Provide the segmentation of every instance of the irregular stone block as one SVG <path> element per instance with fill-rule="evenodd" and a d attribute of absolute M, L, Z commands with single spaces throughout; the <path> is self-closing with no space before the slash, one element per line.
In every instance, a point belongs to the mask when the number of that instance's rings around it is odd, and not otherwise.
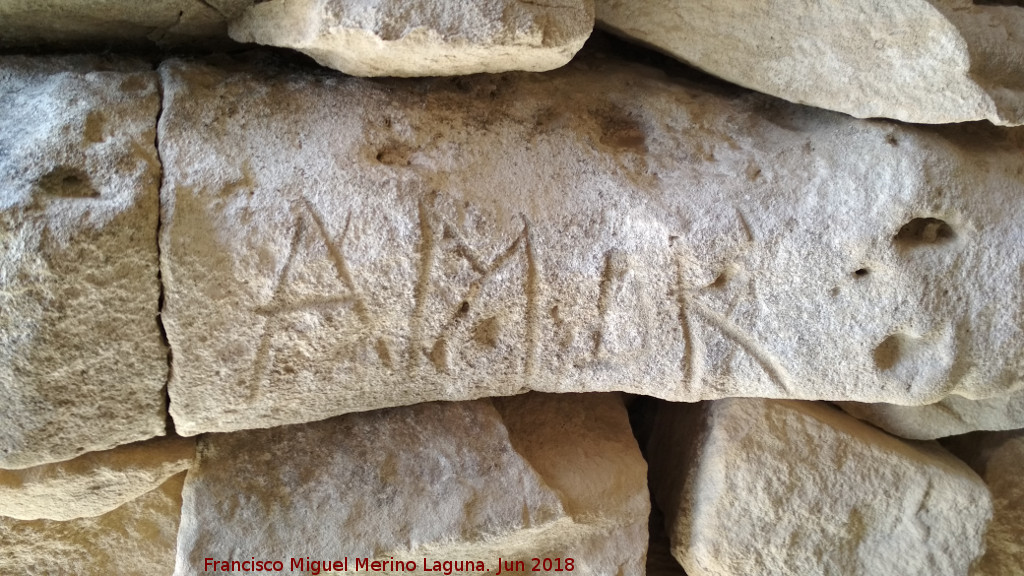
<path fill-rule="evenodd" d="M 923 406 L 903 406 L 887 404 L 869 404 L 846 402 L 836 403 L 846 412 L 857 418 L 871 423 L 893 434 L 904 438 L 922 440 L 934 439 L 982 430 L 992 431 L 1011 430 L 1024 428 L 1024 392 L 1019 392 L 1008 396 L 973 400 L 954 395 L 946 398 L 937 403 Z"/>
<path fill-rule="evenodd" d="M 194 440 L 181 438 L 161 438 L 99 452 L 88 453 L 69 461 L 42 465 L 21 470 L 0 470 L 0 515 L 23 520 L 49 519 L 63 521 L 104 514 L 157 488 L 171 476 L 188 469 L 194 457 Z"/>
<path fill-rule="evenodd" d="M 984 119 L 1000 125 L 1020 125 L 1024 120 L 1024 8 L 991 1 L 977 6 L 970 0 L 912 0 L 897 2 L 852 1 L 807 3 L 794 0 L 767 4 L 737 0 L 596 0 L 597 22 L 614 33 L 643 42 L 696 67 L 734 83 L 794 102 L 840 111 L 858 117 L 884 117 L 919 123 L 949 123 Z"/>
<path fill-rule="evenodd" d="M 769 574 L 775 575 L 876 574 L 922 575 L 966 574 L 973 561 L 982 554 L 985 530 L 993 509 L 986 485 L 968 467 L 936 444 L 907 444 L 834 409 L 812 403 L 750 399 L 729 399 L 700 405 L 667 405 L 660 411 L 649 449 L 652 493 L 666 517 L 674 555 L 690 576 Z"/>
<path fill-rule="evenodd" d="M 227 17 L 252 4 L 253 0 L 150 0 L 143 2 L 131 0 L 52 0 L 41 2 L 34 0 L 4 0 L 0 5 L 0 47 L 61 47 L 81 50 L 83 46 L 101 47 L 105 46 L 145 48 L 155 46 L 181 46 L 193 49 L 222 47 L 232 45 L 227 33 Z"/>
<path fill-rule="evenodd" d="M 356 560 L 414 562 L 417 574 L 436 561 L 480 562 L 497 574 L 499 560 L 529 562 L 531 557 L 573 559 L 576 574 L 642 574 L 649 506 L 645 464 L 632 437 L 621 399 L 614 395 L 533 395 L 502 400 L 497 408 L 488 400 L 460 403 L 433 403 L 345 416 L 323 422 L 265 430 L 203 436 L 199 445 L 199 456 L 186 481 L 175 575 L 204 574 L 206 560 L 280 562 L 287 569 L 295 559 L 323 562 L 348 561 L 348 570 L 357 570 Z"/>
<path fill-rule="evenodd" d="M 166 171 L 161 245 L 166 293 L 163 321 L 174 352 L 170 408 L 179 433 L 187 435 L 312 421 L 343 413 L 439 399 L 459 400 L 537 390 L 556 392 L 622 390 L 679 401 L 742 396 L 927 404 L 953 393 L 975 398 L 1006 395 L 1024 380 L 1024 291 L 1017 289 L 1024 260 L 1024 130 L 977 125 L 935 128 L 862 121 L 753 94 L 731 95 L 598 54 L 554 72 L 411 81 L 350 79 L 327 71 L 283 68 L 264 61 L 225 63 L 231 70 L 200 62 L 167 61 L 161 68 L 166 90 L 159 140 Z"/>
<path fill-rule="evenodd" d="M 101 576 L 113 574 L 170 574 L 174 566 L 174 552 L 181 510 L 181 492 L 185 474 L 181 473 L 169 479 L 156 489 L 101 516 L 81 518 L 65 522 L 46 520 L 26 521 L 0 517 L 0 572 L 6 574 Z"/>
<path fill-rule="evenodd" d="M 0 388 L 0 468 L 21 468 L 72 458 L 84 452 L 102 450 L 164 434 L 168 358 L 158 321 L 160 290 L 156 240 L 161 168 L 154 142 L 160 99 L 157 76 L 145 62 L 96 57 L 27 58 L 0 57 Z"/>
<path fill-rule="evenodd" d="M 230 36 L 236 40 L 296 49 L 312 57 L 320 64 L 359 76 L 440 76 L 516 70 L 541 71 L 562 67 L 578 52 L 592 32 L 594 21 L 593 0 L 557 0 L 541 2 L 528 2 L 517 0 L 426 0 L 411 2 L 404 0 L 386 0 L 369 3 L 359 0 L 271 0 L 255 4 L 230 24 Z"/>

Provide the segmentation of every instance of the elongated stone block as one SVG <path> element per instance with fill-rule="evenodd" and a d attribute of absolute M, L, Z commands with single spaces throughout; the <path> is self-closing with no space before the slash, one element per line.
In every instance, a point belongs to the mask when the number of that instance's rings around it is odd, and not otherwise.
<path fill-rule="evenodd" d="M 907 444 L 832 408 L 812 403 L 753 399 L 728 399 L 696 405 L 666 405 L 660 410 L 648 450 L 651 467 L 651 489 L 665 516 L 673 553 L 689 576 L 737 576 L 755 574 L 786 576 L 892 574 L 929 576 L 934 574 L 965 575 L 984 550 L 985 531 L 992 516 L 992 502 L 986 485 L 969 467 L 934 443 Z"/>
<path fill-rule="evenodd" d="M 1024 8 L 1011 2 L 974 3 L 970 0 L 912 0 L 897 2 L 852 1 L 807 3 L 794 0 L 775 1 L 770 4 L 740 0 L 596 0 L 597 19 L 606 29 L 652 46 L 725 80 L 794 102 L 840 111 L 862 118 L 884 117 L 919 123 L 945 123 L 985 120 L 1002 125 L 1024 124 Z"/>
<path fill-rule="evenodd" d="M 47 464 L 20 470 L 0 470 L 0 515 L 23 520 L 47 519 L 64 521 L 104 514 L 157 488 L 172 476 L 187 469 L 194 458 L 195 439 L 160 438 L 135 444 L 122 446 L 106 451 L 87 453 L 69 461 Z"/>
<path fill-rule="evenodd" d="M 159 132 L 165 171 L 161 249 L 166 295 L 163 317 L 173 351 L 171 409 L 178 431 L 186 435 L 312 421 L 342 413 L 439 399 L 460 400 L 535 390 L 557 392 L 622 390 L 681 401 L 742 396 L 926 404 L 955 393 L 972 399 L 1006 395 L 1024 384 L 1024 291 L 1017 289 L 1024 263 L 1024 129 L 998 130 L 985 125 L 933 128 L 864 121 L 751 94 L 730 94 L 597 54 L 555 72 L 429 80 L 366 80 L 256 61 L 218 64 L 171 60 L 160 66 L 167 93 Z"/>
<path fill-rule="evenodd" d="M 386 572 L 441 573 L 445 562 L 459 562 L 461 572 L 510 572 L 504 563 L 520 561 L 532 567 L 531 557 L 559 559 L 563 570 L 571 557 L 574 573 L 597 576 L 611 574 L 642 576 L 649 502 L 646 487 L 646 465 L 631 434 L 625 409 L 618 395 L 531 395 L 498 402 L 432 403 L 344 416 L 322 422 L 256 431 L 209 435 L 200 440 L 199 459 L 187 476 L 175 575 L 201 574 L 245 561 L 240 570 L 260 571 L 255 561 L 308 571 L 341 562 L 351 571 L 362 571 L 370 562 L 402 562 L 402 569 Z"/>
<path fill-rule="evenodd" d="M 308 54 L 322 64 L 358 76 L 435 76 L 518 70 L 540 71 L 554 69 L 567 63 L 581 48 L 593 29 L 594 17 L 593 0 L 555 0 L 548 2 L 525 2 L 518 0 L 477 0 L 470 2 L 455 0 L 381 0 L 370 3 L 358 0 L 270 0 L 253 5 L 230 24 L 230 34 L 235 40 L 292 48 Z"/>
<path fill-rule="evenodd" d="M 182 505 L 181 495 L 185 474 L 180 472 L 155 489 L 103 515 L 66 521 L 41 520 L 27 521 L 0 517 L 0 572 L 6 574 L 105 576 L 112 574 L 170 574 L 174 566 L 174 553 Z"/>
<path fill-rule="evenodd" d="M 52 48 L 75 48 L 108 46 L 146 48 L 157 46 L 216 47 L 232 44 L 228 37 L 226 16 L 212 5 L 219 4 L 248 6 L 252 0 L 152 0 L 144 2 L 129 0 L 5 0 L 0 6 L 0 48 L 36 48 L 42 46 Z"/>
<path fill-rule="evenodd" d="M 1024 428 L 1024 391 L 1010 395 L 977 400 L 971 400 L 956 395 L 950 396 L 937 403 L 923 406 L 903 406 L 888 404 L 869 404 L 846 402 L 837 403 L 843 410 L 857 418 L 871 423 L 895 435 L 908 439 L 925 440 L 935 439 L 978 431 L 993 431 L 1012 430 Z"/>
<path fill-rule="evenodd" d="M 164 434 L 168 358 L 158 322 L 160 290 L 157 255 L 158 196 L 161 168 L 154 141 L 160 98 L 157 76 L 146 62 L 97 57 L 26 58 L 0 57 L 0 468 L 22 468 L 71 458 L 78 455 Z"/>

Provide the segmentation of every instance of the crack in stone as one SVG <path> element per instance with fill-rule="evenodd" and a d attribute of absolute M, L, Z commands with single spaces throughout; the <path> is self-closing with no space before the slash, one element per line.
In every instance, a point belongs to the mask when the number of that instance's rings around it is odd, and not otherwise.
<path fill-rule="evenodd" d="M 169 392 L 169 385 L 173 368 L 173 349 L 169 341 L 163 319 L 165 303 L 166 288 L 163 275 L 163 260 L 161 246 L 161 236 L 164 223 L 164 215 L 162 205 L 166 176 L 160 145 L 160 124 L 165 108 L 165 100 L 163 78 L 159 71 L 161 61 L 157 61 L 152 68 L 156 74 L 156 86 L 158 92 L 159 104 L 154 126 L 154 148 L 160 172 L 158 188 L 158 216 L 156 230 L 157 280 L 159 287 L 157 322 L 162 340 L 167 352 L 167 377 L 164 387 L 166 418 L 165 431 L 167 435 L 175 435 L 175 426 L 170 412 L 171 398 Z"/>

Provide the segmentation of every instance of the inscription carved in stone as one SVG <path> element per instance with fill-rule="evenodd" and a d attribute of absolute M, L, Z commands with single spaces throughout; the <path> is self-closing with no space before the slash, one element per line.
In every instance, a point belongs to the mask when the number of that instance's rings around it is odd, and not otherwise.
<path fill-rule="evenodd" d="M 1024 235 L 1013 211 L 1019 206 L 1024 132 L 973 126 L 951 130 L 855 120 L 754 95 L 728 99 L 638 67 L 584 58 L 578 66 L 546 74 L 424 80 L 415 86 L 394 80 L 371 81 L 261 64 L 240 64 L 237 71 L 171 60 L 160 67 L 166 90 L 159 135 L 165 170 L 161 251 L 166 289 L 164 319 L 172 349 L 171 410 L 179 433 L 223 431 L 317 420 L 341 413 L 438 399 L 458 400 L 535 390 L 557 392 L 622 390 L 677 400 L 750 396 L 923 404 L 954 394 L 978 398 L 1004 395 L 1024 383 L 1020 297 L 1001 288 L 1019 280 L 1020 255 L 1005 253 L 998 261 L 985 255 L 995 239 Z M 283 107 L 291 112 L 265 116 L 262 110 Z"/>

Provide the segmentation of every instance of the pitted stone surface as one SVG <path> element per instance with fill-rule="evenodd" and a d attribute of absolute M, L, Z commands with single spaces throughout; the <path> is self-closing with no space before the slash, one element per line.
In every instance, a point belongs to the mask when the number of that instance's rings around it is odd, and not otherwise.
<path fill-rule="evenodd" d="M 271 0 L 255 4 L 230 24 L 230 36 L 239 41 L 293 48 L 309 55 L 323 65 L 359 76 L 436 76 L 517 70 L 540 71 L 554 69 L 567 63 L 583 45 L 592 31 L 594 20 L 593 0 L 549 0 L 542 2 L 515 0 L 476 0 L 469 2 L 454 0 L 382 0 L 370 3 L 360 0 Z"/>
<path fill-rule="evenodd" d="M 181 494 L 185 473 L 170 478 L 157 488 L 103 515 L 66 521 L 39 520 L 25 521 L 0 516 L 0 573 L 36 576 L 64 575 L 87 576 L 108 576 L 112 574 L 170 574 L 174 568 L 174 552 L 181 511 Z"/>
<path fill-rule="evenodd" d="M 905 438 L 919 440 L 935 439 L 978 431 L 993 431 L 1012 430 L 1024 428 L 1024 392 L 1018 392 L 1008 396 L 973 400 L 954 395 L 950 396 L 935 404 L 920 406 L 903 406 L 888 404 L 869 404 L 846 402 L 837 403 L 843 410 L 855 417 L 875 425 L 892 434 Z"/>
<path fill-rule="evenodd" d="M 0 468 L 25 468 L 164 434 L 168 358 L 157 319 L 160 293 L 156 242 L 161 168 L 154 142 L 160 99 L 157 76 L 145 62 L 98 57 L 29 58 L 12 56 L 0 58 Z"/>
<path fill-rule="evenodd" d="M 576 559 L 575 573 L 641 575 L 647 542 L 646 525 L 649 508 L 645 465 L 630 431 L 625 410 L 618 395 L 535 395 L 503 400 L 498 410 L 489 400 L 460 403 L 430 403 L 345 416 L 321 422 L 266 430 L 207 435 L 200 440 L 199 457 L 186 482 L 175 575 L 203 574 L 205 558 L 249 560 L 248 550 L 259 550 L 261 559 L 289 561 L 300 554 L 319 561 L 348 558 L 350 571 L 357 559 L 414 561 L 423 574 L 423 559 L 482 561 L 495 573 L 497 559 L 527 560 L 533 556 Z"/>
<path fill-rule="evenodd" d="M 884 117 L 919 123 L 943 123 L 984 120 L 1003 125 L 1020 125 L 1024 120 L 1024 7 L 1007 2 L 974 3 L 970 0 L 910 0 L 890 3 L 865 0 L 811 3 L 787 0 L 767 4 L 740 0 L 596 0 L 597 19 L 603 27 L 666 52 L 690 64 L 729 81 L 794 102 L 840 111 L 862 118 Z"/>
<path fill-rule="evenodd" d="M 104 514 L 157 488 L 172 476 L 187 469 L 194 458 L 195 439 L 159 438 L 135 444 L 121 446 L 107 451 L 86 453 L 72 460 L 17 470 L 0 470 L 0 515 L 23 520 L 49 519 L 62 521 Z"/>
<path fill-rule="evenodd" d="M 651 491 L 666 516 L 673 554 L 689 576 L 735 576 L 758 574 L 785 576 L 892 574 L 928 576 L 936 574 L 965 574 L 984 549 L 985 532 L 993 510 L 988 488 L 971 469 L 934 443 L 907 444 L 834 409 L 814 403 L 752 399 L 728 399 L 695 405 L 665 405 L 660 411 L 648 451 L 651 468 Z"/>
<path fill-rule="evenodd" d="M 161 66 L 167 94 L 159 132 L 166 179 L 161 243 L 166 296 L 163 318 L 172 347 L 171 410 L 179 433 L 189 435 L 318 420 L 342 413 L 439 399 L 458 400 L 535 390 L 565 392 L 622 390 L 676 400 L 745 396 L 927 404 L 955 393 L 971 399 L 1007 395 L 1024 380 L 1024 291 L 1016 289 L 1024 261 L 1024 131 L 983 125 L 931 128 L 853 118 L 673 79 L 642 66 L 590 55 L 556 72 L 416 81 L 357 79 L 259 62 L 216 65 L 171 60 Z"/>

